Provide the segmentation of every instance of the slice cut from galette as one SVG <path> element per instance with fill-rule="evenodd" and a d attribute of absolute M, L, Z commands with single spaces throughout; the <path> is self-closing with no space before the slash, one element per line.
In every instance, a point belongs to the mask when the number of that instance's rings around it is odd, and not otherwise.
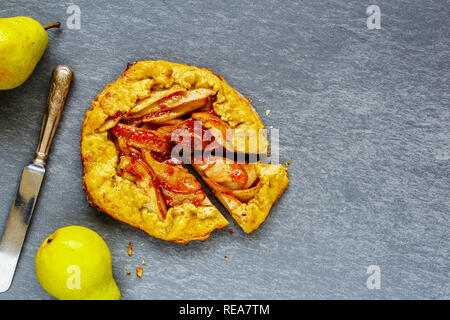
<path fill-rule="evenodd" d="M 208 238 L 211 232 L 226 226 L 228 221 L 211 202 L 205 194 L 200 183 L 183 165 L 192 160 L 195 169 L 245 232 L 252 232 L 265 220 L 272 206 L 282 194 L 288 183 L 287 171 L 284 166 L 259 163 L 238 163 L 225 155 L 233 154 L 267 154 L 268 144 L 263 125 L 250 102 L 225 82 L 223 78 L 206 69 L 163 61 L 139 61 L 132 65 L 114 82 L 109 84 L 94 100 L 83 121 L 81 137 L 81 154 L 83 166 L 83 184 L 92 205 L 117 219 L 140 229 L 153 236 L 164 240 L 181 243 Z"/>
<path fill-rule="evenodd" d="M 281 195 L 289 182 L 287 175 L 287 169 L 282 165 L 263 164 L 259 162 L 254 163 L 240 164 L 225 158 L 220 158 L 211 156 L 205 160 L 200 164 L 193 164 L 195 169 L 236 221 L 246 233 L 250 233 L 258 228 L 260 224 L 264 221 L 269 213 L 271 208 Z"/>

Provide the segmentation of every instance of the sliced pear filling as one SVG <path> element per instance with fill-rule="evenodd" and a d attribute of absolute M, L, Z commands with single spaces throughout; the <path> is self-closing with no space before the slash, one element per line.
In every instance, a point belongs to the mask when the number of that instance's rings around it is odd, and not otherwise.
<path fill-rule="evenodd" d="M 187 194 L 195 192 L 201 190 L 201 184 L 196 180 L 194 176 L 185 169 L 181 167 L 174 166 L 159 162 L 154 159 L 148 151 L 144 151 L 143 155 L 145 160 L 154 172 L 158 178 L 161 184 L 164 188 L 177 193 Z"/>
<path fill-rule="evenodd" d="M 186 92 L 186 90 L 183 86 L 176 85 L 166 90 L 158 91 L 153 92 L 152 95 L 145 99 L 138 102 L 135 107 L 132 108 L 129 113 L 130 116 L 139 113 L 143 112 L 145 115 L 145 111 L 149 108 L 156 102 L 173 94 L 177 93 Z"/>
<path fill-rule="evenodd" d="M 119 123 L 110 131 L 118 138 L 126 139 L 126 145 L 129 147 L 133 147 L 142 149 L 146 149 L 154 151 L 165 154 L 169 152 L 169 147 L 168 143 L 161 134 L 155 131 L 148 129 L 143 129 Z"/>
<path fill-rule="evenodd" d="M 125 155 L 120 157 L 120 161 L 119 166 L 123 171 L 125 179 L 128 175 L 134 178 L 131 180 L 135 179 L 137 186 L 143 190 L 150 198 L 155 200 L 158 205 L 158 208 L 163 218 L 167 215 L 167 210 L 163 196 L 157 179 L 154 175 L 152 171 L 146 164 L 143 160 L 138 157 L 134 157 Z"/>
<path fill-rule="evenodd" d="M 140 154 L 124 155 L 120 156 L 119 168 L 122 169 L 122 177 L 134 182 L 149 196 L 157 201 L 160 212 L 163 218 L 166 216 L 167 212 L 166 206 L 171 207 L 187 202 L 191 203 L 197 206 L 201 205 L 207 196 L 204 193 L 201 189 L 201 184 L 185 169 L 181 166 L 174 166 L 158 162 L 151 156 L 149 151 L 145 151 L 143 160 Z"/>
<path fill-rule="evenodd" d="M 233 150 L 232 137 L 227 137 L 227 131 L 231 127 L 219 118 L 213 111 L 194 111 L 199 109 L 208 110 L 211 103 L 211 97 L 215 91 L 208 89 L 197 89 L 189 91 L 179 86 L 174 86 L 168 89 L 157 92 L 137 103 L 135 107 L 124 117 L 109 120 L 104 124 L 108 127 L 114 124 L 110 129 L 116 140 L 120 156 L 119 167 L 122 177 L 133 182 L 151 197 L 156 200 L 162 217 L 166 216 L 168 207 L 174 207 L 187 202 L 198 206 L 202 204 L 206 197 L 199 182 L 182 166 L 170 160 L 171 143 L 180 143 L 187 137 L 191 142 L 193 138 L 203 139 L 208 131 L 215 140 L 203 141 L 202 146 L 203 150 L 209 143 L 215 142 L 225 149 Z M 220 196 L 228 210 L 233 209 L 255 197 L 262 186 L 254 164 L 239 164 L 230 159 L 213 156 L 209 156 L 199 164 L 194 164 L 194 167 L 215 194 Z M 177 141 L 172 141 L 173 133 L 179 129 L 183 130 Z M 200 133 L 195 130 L 195 121 L 200 121 L 202 129 Z M 191 114 L 188 119 L 179 118 L 187 114 Z"/>
<path fill-rule="evenodd" d="M 191 116 L 195 121 L 200 121 L 203 127 L 209 130 L 210 134 L 215 138 L 215 142 L 219 144 L 224 148 L 233 152 L 233 138 L 230 134 L 231 131 L 229 131 L 227 136 L 227 130 L 229 130 L 230 126 L 219 118 L 219 117 L 209 112 L 194 112 Z"/>
<path fill-rule="evenodd" d="M 227 158 L 221 158 L 213 156 L 209 156 L 202 164 L 195 165 L 193 166 L 201 171 L 209 178 L 213 180 L 220 185 L 228 189 L 233 190 L 246 189 L 254 183 L 257 178 L 257 174 L 255 168 L 250 164 L 239 164 Z"/>
<path fill-rule="evenodd" d="M 238 164 L 229 159 L 210 156 L 202 164 L 194 164 L 194 168 L 201 173 L 203 180 L 208 184 L 215 194 L 219 193 L 234 197 L 241 202 L 247 202 L 255 197 L 262 185 L 258 179 L 256 170 L 253 164 Z"/>
<path fill-rule="evenodd" d="M 247 202 L 254 198 L 262 186 L 262 184 L 259 180 L 255 186 L 249 189 L 237 190 L 232 190 L 225 187 L 219 184 L 214 180 L 203 176 L 202 178 L 208 185 L 216 195 L 219 193 L 234 197 L 241 202 Z"/>
<path fill-rule="evenodd" d="M 210 96 L 214 94 L 213 90 L 202 88 L 185 92 L 178 91 L 157 101 L 154 101 L 144 108 L 141 108 L 139 103 L 135 108 L 138 106 L 139 112 L 131 113 L 127 114 L 126 119 L 141 118 L 143 122 L 148 122 L 159 123 L 178 118 L 195 110 L 205 106 L 208 102 Z"/>
<path fill-rule="evenodd" d="M 116 117 L 112 118 L 110 118 L 106 120 L 104 124 L 97 129 L 98 132 L 103 132 L 109 130 L 118 124 L 120 120 L 120 118 Z"/>
<path fill-rule="evenodd" d="M 206 197 L 199 182 L 184 168 L 180 165 L 173 165 L 158 161 L 152 156 L 151 152 L 155 152 L 160 156 L 168 155 L 169 147 L 168 142 L 161 133 L 153 130 L 135 127 L 120 123 L 111 129 L 111 133 L 116 137 L 116 143 L 118 147 L 120 156 L 119 167 L 122 177 L 133 182 L 147 194 L 158 203 L 158 207 L 163 218 L 167 215 L 167 206 L 172 207 L 187 202 L 200 206 Z"/>
<path fill-rule="evenodd" d="M 176 142 L 180 142 L 178 141 L 172 141 L 172 134 L 177 130 L 186 130 L 184 131 L 180 131 L 180 133 L 182 132 L 191 136 L 193 132 L 194 126 L 192 119 L 188 119 L 183 121 L 182 121 L 172 125 L 167 125 L 159 127 L 156 131 L 162 135 L 169 141 Z"/>
<path fill-rule="evenodd" d="M 191 203 L 197 206 L 201 205 L 203 201 L 204 201 L 206 197 L 205 193 L 201 190 L 194 192 L 195 193 L 185 194 L 177 193 L 164 188 L 162 188 L 162 191 L 167 204 L 169 207 L 173 207 L 188 202 L 186 203 Z"/>

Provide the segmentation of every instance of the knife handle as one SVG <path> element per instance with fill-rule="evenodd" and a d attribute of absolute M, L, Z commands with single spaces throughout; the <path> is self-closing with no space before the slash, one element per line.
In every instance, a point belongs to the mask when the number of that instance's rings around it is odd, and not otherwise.
<path fill-rule="evenodd" d="M 42 167 L 46 165 L 46 161 L 51 144 L 58 125 L 65 101 L 67 95 L 73 78 L 73 70 L 69 67 L 65 65 L 59 65 L 54 68 L 51 79 L 50 90 L 47 102 L 46 111 L 43 119 L 39 141 L 35 154 L 35 158 L 32 162 L 37 165 Z"/>

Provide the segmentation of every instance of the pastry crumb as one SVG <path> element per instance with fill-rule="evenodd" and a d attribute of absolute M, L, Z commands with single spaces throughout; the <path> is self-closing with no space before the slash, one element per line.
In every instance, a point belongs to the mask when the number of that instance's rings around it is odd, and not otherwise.
<path fill-rule="evenodd" d="M 228 232 L 231 236 L 233 234 L 233 230 L 230 228 L 228 231 Z"/>
<path fill-rule="evenodd" d="M 224 256 L 224 259 L 227 259 L 228 257 L 229 256 Z"/>
<path fill-rule="evenodd" d="M 141 267 L 137 267 L 136 270 L 136 275 L 140 278 L 142 278 L 143 272 L 143 268 Z"/>
<path fill-rule="evenodd" d="M 133 244 L 134 243 L 130 242 L 129 241 L 128 248 L 127 252 L 129 256 L 132 256 L 133 250 Z"/>
<path fill-rule="evenodd" d="M 142 265 L 146 265 L 146 261 L 143 259 L 142 261 Z"/>
<path fill-rule="evenodd" d="M 284 164 L 287 166 L 289 166 L 291 163 L 291 161 L 288 161 Z"/>
<path fill-rule="evenodd" d="M 267 109 L 265 113 L 266 113 L 267 116 L 270 114 L 271 110 Z"/>
<path fill-rule="evenodd" d="M 131 272 L 127 272 L 126 275 L 129 276 L 131 275 Z"/>
<path fill-rule="evenodd" d="M 125 267 L 125 271 L 128 271 L 128 267 Z"/>

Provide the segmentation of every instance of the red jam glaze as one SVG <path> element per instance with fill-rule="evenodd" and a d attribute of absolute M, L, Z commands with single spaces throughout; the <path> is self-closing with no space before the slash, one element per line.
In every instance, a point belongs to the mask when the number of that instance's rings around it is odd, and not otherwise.
<path fill-rule="evenodd" d="M 156 150 L 162 153 L 166 153 L 170 150 L 167 142 L 164 138 L 160 136 L 155 132 L 151 130 L 147 129 L 143 129 L 126 125 L 120 123 L 111 129 L 112 134 L 118 137 L 122 137 L 127 139 L 127 145 L 138 148 L 145 149 Z"/>
<path fill-rule="evenodd" d="M 180 137 L 177 141 L 171 141 L 171 136 L 165 135 L 166 141 L 149 129 L 141 129 L 137 127 L 142 123 L 142 119 L 133 119 L 129 120 L 124 120 L 123 124 L 119 123 L 115 127 L 111 129 L 112 135 L 123 137 L 132 141 L 132 145 L 138 148 L 145 148 L 146 144 L 150 144 L 159 148 L 165 149 L 165 143 L 169 142 L 172 144 L 180 143 L 184 137 Z M 140 154 L 133 152 L 127 155 L 131 157 L 131 163 L 124 170 L 141 180 L 148 174 L 151 179 L 151 186 L 155 188 L 155 192 L 159 195 L 166 205 L 170 205 L 172 199 L 167 199 L 162 195 L 161 186 L 168 190 L 172 189 L 169 185 L 165 185 L 164 181 L 160 181 L 147 164 Z M 160 109 L 143 117 L 145 119 L 159 117 L 170 112 L 168 105 L 180 99 L 185 93 L 183 92 L 176 92 L 158 102 Z M 152 157 L 159 162 L 171 165 L 181 165 L 182 161 L 171 156 L 168 146 L 166 152 L 151 151 Z M 245 170 L 238 164 L 232 164 L 228 173 L 234 181 L 244 184 L 247 183 L 248 176 Z M 194 132 L 194 118 L 187 119 L 175 129 L 187 129 L 192 146 L 196 145 L 199 141 L 198 132 Z M 192 203 L 196 206 L 200 206 L 206 197 L 201 189 L 192 194 L 193 196 Z M 205 111 L 218 119 L 211 119 L 211 121 L 221 121 L 219 117 L 212 108 L 211 110 Z M 159 200 L 158 205 L 164 219 L 166 215 L 166 210 L 162 206 Z M 166 170 L 167 175 L 173 175 L 175 170 L 169 166 Z M 203 148 L 215 140 L 212 141 L 202 141 Z M 205 138 L 206 129 L 202 126 L 201 136 Z M 124 113 L 119 113 L 115 116 L 119 119 L 123 118 Z M 208 158 L 207 162 L 214 162 Z M 230 191 L 230 196 L 234 197 Z M 142 172 L 143 168 L 146 172 Z M 137 163 L 141 165 L 134 165 Z"/>
<path fill-rule="evenodd" d="M 181 98 L 184 94 L 184 92 L 180 91 L 181 92 L 176 92 L 162 99 L 158 102 L 158 105 L 160 110 L 155 112 L 153 112 L 143 117 L 147 119 L 161 116 L 169 112 L 169 107 L 168 105 L 177 101 L 181 99 Z"/>
<path fill-rule="evenodd" d="M 137 165 L 134 164 L 136 163 L 132 163 L 132 164 L 127 165 L 124 170 L 126 172 L 130 174 L 136 178 L 136 179 L 141 180 L 144 178 L 144 174 L 139 170 Z"/>
<path fill-rule="evenodd" d="M 156 161 L 167 164 L 172 165 L 182 165 L 183 163 L 180 159 L 173 157 L 172 157 L 171 153 L 162 154 L 154 151 L 150 151 L 151 155 Z"/>
<path fill-rule="evenodd" d="M 175 171 L 173 167 L 169 166 L 167 166 L 165 172 L 165 173 L 169 175 L 173 175 Z"/>
<path fill-rule="evenodd" d="M 149 119 L 159 117 L 164 115 L 171 112 L 169 111 L 171 110 L 160 110 L 158 111 L 152 112 L 144 116 L 143 115 L 143 119 Z"/>
<path fill-rule="evenodd" d="M 126 125 L 119 123 L 111 129 L 111 133 L 117 137 L 123 137 L 127 139 L 136 131 L 136 128 Z"/>
<path fill-rule="evenodd" d="M 231 170 L 229 173 L 234 182 L 238 182 L 244 184 L 246 184 L 248 179 L 248 176 L 246 172 L 242 167 L 240 164 L 237 164 L 233 163 L 232 165 L 231 163 Z"/>

